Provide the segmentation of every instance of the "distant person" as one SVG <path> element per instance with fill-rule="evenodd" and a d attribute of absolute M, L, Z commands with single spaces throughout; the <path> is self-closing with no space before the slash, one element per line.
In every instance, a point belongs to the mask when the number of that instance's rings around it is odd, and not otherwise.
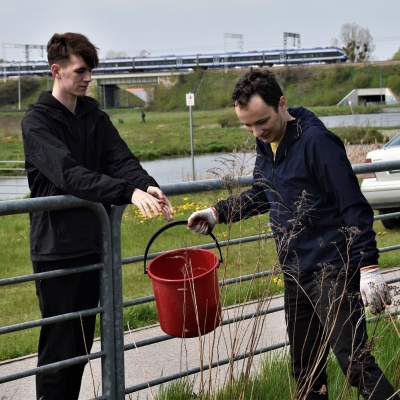
<path fill-rule="evenodd" d="M 142 111 L 141 116 L 141 123 L 146 123 L 145 116 L 146 118 L 146 114 Z"/>
<path fill-rule="evenodd" d="M 27 175 L 32 198 L 69 194 L 89 201 L 101 203 L 108 212 L 112 205 L 134 204 L 139 208 L 144 217 L 150 218 L 161 213 L 168 222 L 173 219 L 173 208 L 155 180 L 147 173 L 122 139 L 107 114 L 100 109 L 97 101 L 85 95 L 91 79 L 92 70 L 98 66 L 97 48 L 83 35 L 77 33 L 53 34 L 47 45 L 48 62 L 54 79 L 53 92 L 42 92 L 37 103 L 32 106 L 23 118 L 22 127 Z M 30 215 L 30 251 L 35 273 L 78 267 L 99 262 L 102 245 L 99 221 L 92 212 L 85 208 L 74 208 L 64 210 L 35 212 Z M 98 307 L 99 298 L 99 271 L 94 271 L 35 281 L 42 318 Z M 70 358 L 84 355 L 92 349 L 96 317 L 92 315 L 79 319 L 41 326 L 38 353 L 38 367 Z M 85 362 L 51 372 L 36 374 L 36 399 L 53 400 L 73 400 L 78 399 Z"/>
<path fill-rule="evenodd" d="M 247 130 L 255 135 L 257 154 L 253 175 L 252 187 L 238 195 L 220 201 L 213 206 L 193 213 L 188 219 L 188 229 L 207 235 L 217 223 L 230 223 L 268 212 L 284 279 L 284 303 L 291 358 L 291 370 L 296 382 L 296 398 L 300 400 L 327 399 L 329 390 L 327 372 L 328 355 L 331 349 L 350 384 L 358 389 L 358 393 L 368 400 L 400 399 L 394 389 L 378 366 L 371 352 L 367 332 L 364 306 L 368 306 L 373 314 L 381 312 L 391 301 L 391 293 L 378 268 L 378 254 L 373 227 L 373 211 L 362 194 L 341 140 L 327 129 L 313 113 L 302 107 L 288 108 L 286 99 L 275 77 L 269 70 L 255 69 L 243 76 L 235 86 L 232 97 L 236 115 Z"/>

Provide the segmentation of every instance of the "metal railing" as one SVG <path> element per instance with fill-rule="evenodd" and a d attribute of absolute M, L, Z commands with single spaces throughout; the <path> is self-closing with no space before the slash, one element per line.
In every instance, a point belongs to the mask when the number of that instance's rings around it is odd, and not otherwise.
<path fill-rule="evenodd" d="M 102 358 L 102 388 L 103 396 L 97 399 L 112 399 L 115 392 L 115 363 L 113 355 L 114 341 L 113 313 L 114 309 L 112 299 L 113 290 L 112 283 L 112 259 L 110 254 L 111 239 L 109 219 L 104 207 L 100 204 L 77 199 L 71 196 L 56 196 L 52 197 L 6 201 L 0 202 L 0 216 L 20 214 L 42 211 L 60 210 L 70 208 L 86 207 L 95 214 L 101 225 L 102 247 L 100 263 L 78 268 L 62 269 L 55 271 L 8 278 L 0 280 L 0 286 L 6 286 L 26 282 L 95 270 L 100 270 L 100 304 L 98 308 L 65 314 L 53 317 L 13 325 L 0 328 L 0 334 L 15 332 L 25 329 L 99 313 L 101 317 L 101 331 L 102 351 L 85 356 L 78 357 L 5 376 L 0 377 L 0 384 L 32 375 L 41 372 L 47 372 L 86 361 L 88 359 Z"/>
<path fill-rule="evenodd" d="M 123 308 L 154 301 L 154 295 L 123 301 L 122 292 L 122 266 L 128 264 L 144 260 L 144 256 L 122 258 L 121 239 L 121 222 L 126 206 L 114 206 L 109 216 L 100 204 L 80 200 L 70 196 L 58 196 L 54 197 L 4 201 L 0 203 L 0 216 L 28 213 L 37 211 L 84 207 L 89 208 L 98 218 L 101 224 L 103 243 L 100 263 L 77 269 L 60 270 L 51 272 L 14 277 L 0 280 L 0 286 L 11 285 L 68 274 L 98 269 L 101 276 L 100 306 L 97 308 L 14 325 L 0 328 L 0 334 L 10 333 L 37 326 L 97 313 L 101 315 L 101 351 L 84 356 L 0 377 L 0 384 L 25 377 L 78 363 L 88 359 L 101 358 L 102 392 L 96 399 L 123 400 L 126 394 L 137 392 L 144 389 L 232 362 L 232 358 L 222 359 L 193 368 L 132 386 L 126 388 L 125 379 L 124 355 L 126 351 L 173 339 L 168 334 L 130 344 L 125 344 Z M 162 189 L 166 195 L 186 194 L 212 190 L 229 189 L 238 186 L 242 187 L 250 185 L 252 180 L 251 175 L 229 179 L 217 179 L 162 185 Z M 360 164 L 352 166 L 357 174 L 395 169 L 400 169 L 400 161 L 386 163 Z M 261 347 L 235 356 L 233 361 L 260 354 L 286 346 L 286 341 L 274 345 Z M 220 247 L 272 238 L 272 234 L 265 234 L 219 242 Z M 226 285 L 271 275 L 271 270 L 225 280 L 219 285 Z M 222 321 L 222 325 L 232 324 L 240 320 L 252 319 L 256 316 L 253 312 L 236 318 L 230 318 Z M 257 316 L 269 314 L 282 311 L 283 307 L 272 307 L 257 312 Z M 379 215 L 376 219 L 400 217 L 400 212 L 386 215 Z M 400 244 L 379 250 L 383 252 L 397 250 Z M 214 248 L 215 243 L 196 247 L 205 248 Z M 148 261 L 161 253 L 147 254 Z M 394 280 L 387 283 L 398 282 Z"/>

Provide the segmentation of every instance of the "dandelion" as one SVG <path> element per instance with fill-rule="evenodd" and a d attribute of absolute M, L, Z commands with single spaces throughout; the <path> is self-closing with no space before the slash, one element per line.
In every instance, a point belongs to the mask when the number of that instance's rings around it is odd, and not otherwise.
<path fill-rule="evenodd" d="M 273 280 L 273 282 L 279 286 L 282 286 L 283 284 L 283 283 L 282 279 L 278 277 L 274 277 Z"/>

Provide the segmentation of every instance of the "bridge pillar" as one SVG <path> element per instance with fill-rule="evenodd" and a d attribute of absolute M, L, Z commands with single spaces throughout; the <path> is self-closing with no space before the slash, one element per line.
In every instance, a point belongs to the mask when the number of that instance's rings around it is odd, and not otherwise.
<path fill-rule="evenodd" d="M 116 108 L 120 107 L 120 89 L 117 85 L 111 84 L 113 85 L 100 85 L 101 96 L 102 102 L 101 100 L 100 104 L 102 108 Z"/>

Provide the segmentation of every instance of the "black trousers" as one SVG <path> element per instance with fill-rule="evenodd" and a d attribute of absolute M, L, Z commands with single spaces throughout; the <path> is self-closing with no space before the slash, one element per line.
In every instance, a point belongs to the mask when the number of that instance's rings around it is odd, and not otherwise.
<path fill-rule="evenodd" d="M 368 347 L 364 306 L 360 294 L 360 274 L 358 270 L 349 270 L 344 269 L 319 272 L 299 277 L 285 275 L 285 311 L 290 347 L 292 370 L 296 383 L 297 396 L 298 400 L 328 399 L 328 386 L 326 369 L 329 350 L 331 349 L 336 357 L 341 368 L 351 386 L 358 388 L 358 393 L 368 400 L 376 400 L 399 399 L 393 388 L 376 363 Z"/>
<path fill-rule="evenodd" d="M 36 281 L 36 289 L 42 317 L 48 317 L 97 307 L 99 300 L 99 271 L 92 271 L 80 274 L 76 274 Z M 44 365 L 89 353 L 93 344 L 96 315 L 47 325 L 41 327 L 38 350 L 38 366 Z M 55 372 L 36 374 L 36 391 L 37 399 L 52 400 L 73 400 L 78 399 L 85 362 L 61 369 Z M 77 267 L 97 263 L 100 255 L 94 254 L 81 257 L 56 261 L 40 262 L 33 262 L 33 268 L 36 273 L 52 271 L 57 269 Z"/>

